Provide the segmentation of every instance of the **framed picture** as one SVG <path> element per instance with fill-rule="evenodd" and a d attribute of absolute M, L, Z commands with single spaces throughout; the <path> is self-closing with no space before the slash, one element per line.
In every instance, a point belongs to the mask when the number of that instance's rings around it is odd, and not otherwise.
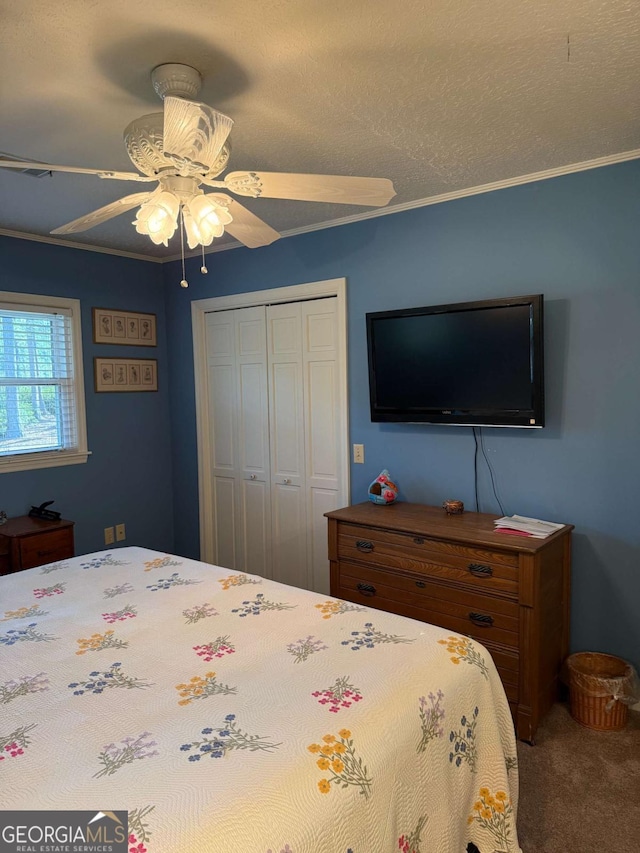
<path fill-rule="evenodd" d="M 95 389 L 98 393 L 107 392 L 158 391 L 157 371 L 157 359 L 141 359 L 94 357 L 94 369 Z"/>
<path fill-rule="evenodd" d="M 93 337 L 94 343 L 107 344 L 120 344 L 157 347 L 156 320 L 156 315 L 152 314 L 131 312 L 113 309 L 93 308 Z"/>

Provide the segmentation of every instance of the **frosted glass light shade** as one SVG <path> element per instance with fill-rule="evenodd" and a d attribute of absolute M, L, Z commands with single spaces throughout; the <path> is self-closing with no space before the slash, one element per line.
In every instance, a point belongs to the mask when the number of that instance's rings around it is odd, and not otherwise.
<path fill-rule="evenodd" d="M 156 195 L 147 202 L 142 204 L 136 215 L 135 225 L 138 232 L 149 236 L 154 244 L 168 246 L 168 241 L 176 231 L 180 204 L 179 200 L 172 192 L 164 191 Z"/>
<path fill-rule="evenodd" d="M 199 244 L 206 246 L 210 245 L 214 238 L 222 236 L 224 232 L 224 226 L 232 222 L 232 217 L 227 208 L 228 201 L 225 196 L 217 197 L 213 194 L 206 195 L 202 194 L 194 197 L 187 204 L 185 210 L 185 228 L 187 232 L 187 238 L 190 249 Z M 193 246 L 191 241 L 195 241 Z"/>
<path fill-rule="evenodd" d="M 185 205 L 183 208 L 183 218 L 184 228 L 187 240 L 188 247 L 193 250 L 194 249 L 201 245 L 201 235 L 199 230 L 192 217 L 188 207 Z"/>

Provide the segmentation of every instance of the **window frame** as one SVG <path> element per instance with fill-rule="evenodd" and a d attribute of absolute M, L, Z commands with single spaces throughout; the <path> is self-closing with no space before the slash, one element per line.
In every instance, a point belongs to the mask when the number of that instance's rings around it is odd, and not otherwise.
<path fill-rule="evenodd" d="M 77 437 L 77 445 L 70 449 L 36 451 L 0 456 L 0 473 L 40 469 L 85 463 L 89 455 L 87 439 L 81 313 L 80 299 L 14 292 L 0 291 L 0 306 L 19 311 L 21 305 L 36 309 L 41 309 L 43 313 L 53 313 L 56 309 L 70 312 L 71 339 L 71 348 L 73 360 L 73 381 L 71 386 L 75 401 L 75 433 Z"/>

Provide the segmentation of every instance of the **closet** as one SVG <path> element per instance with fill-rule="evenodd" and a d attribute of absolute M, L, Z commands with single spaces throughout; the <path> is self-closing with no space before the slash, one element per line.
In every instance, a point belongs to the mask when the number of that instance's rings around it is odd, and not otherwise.
<path fill-rule="evenodd" d="M 218 565 L 263 576 L 288 584 L 329 593 L 329 571 L 325 512 L 338 508 L 348 501 L 342 431 L 346 425 L 344 373 L 338 341 L 337 297 L 322 298 L 209 312 L 205 314 L 206 365 L 210 515 L 212 554 L 206 557 Z"/>

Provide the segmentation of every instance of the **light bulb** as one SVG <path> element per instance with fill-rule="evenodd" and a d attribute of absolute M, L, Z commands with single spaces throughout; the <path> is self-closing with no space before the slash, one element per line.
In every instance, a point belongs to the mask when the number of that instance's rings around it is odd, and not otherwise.
<path fill-rule="evenodd" d="M 167 191 L 162 191 L 140 206 L 134 224 L 138 233 L 148 235 L 156 245 L 163 244 L 167 246 L 177 227 L 177 222 L 180 203 L 178 199 L 174 194 Z"/>
<path fill-rule="evenodd" d="M 189 248 L 194 249 L 199 245 L 201 245 L 201 236 L 200 231 L 191 215 L 187 206 L 185 205 L 182 210 L 184 227 Z"/>
<path fill-rule="evenodd" d="M 232 217 L 226 206 L 226 197 L 213 194 L 206 195 L 202 194 L 191 199 L 187 204 L 188 209 L 196 230 L 199 235 L 199 241 L 201 245 L 206 246 L 210 245 L 214 238 L 222 236 L 224 232 L 224 226 L 232 222 Z"/>

